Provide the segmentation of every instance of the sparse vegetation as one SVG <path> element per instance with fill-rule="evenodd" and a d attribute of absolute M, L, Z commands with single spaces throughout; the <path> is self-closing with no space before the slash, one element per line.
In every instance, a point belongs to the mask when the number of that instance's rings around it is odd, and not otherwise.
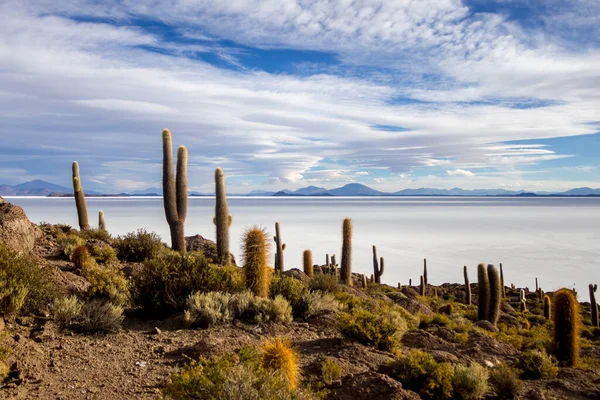
<path fill-rule="evenodd" d="M 118 260 L 130 262 L 141 262 L 158 256 L 166 247 L 162 242 L 160 236 L 153 232 L 149 232 L 144 229 L 138 229 L 137 231 L 128 233 L 122 236 L 118 236 L 112 243 L 112 247 L 116 248 Z"/>
<path fill-rule="evenodd" d="M 550 379 L 555 377 L 558 373 L 557 362 L 543 351 L 537 350 L 529 350 L 520 354 L 516 362 L 515 366 L 520 372 L 521 377 L 525 379 Z"/>
<path fill-rule="evenodd" d="M 411 350 L 408 354 L 401 356 L 390 365 L 392 371 L 391 376 L 401 382 L 403 387 L 416 392 L 424 399 L 451 399 L 453 394 L 452 385 L 452 381 L 454 373 L 452 366 L 448 363 L 437 363 L 431 355 L 419 350 Z"/>
<path fill-rule="evenodd" d="M 475 399 L 483 399 L 488 389 L 488 382 L 489 374 L 487 369 L 479 364 L 474 363 L 469 366 L 459 364 L 454 367 L 454 375 L 452 379 L 452 384 L 455 398 L 464 400 Z"/>
<path fill-rule="evenodd" d="M 493 368 L 490 374 L 490 382 L 496 395 L 497 396 L 502 399 L 514 399 L 523 386 L 522 382 L 520 381 L 516 372 L 511 368 L 505 364 Z"/>
<path fill-rule="evenodd" d="M 326 385 L 330 385 L 334 382 L 340 380 L 342 373 L 342 369 L 335 359 L 331 358 L 326 358 L 321 365 L 322 380 Z"/>

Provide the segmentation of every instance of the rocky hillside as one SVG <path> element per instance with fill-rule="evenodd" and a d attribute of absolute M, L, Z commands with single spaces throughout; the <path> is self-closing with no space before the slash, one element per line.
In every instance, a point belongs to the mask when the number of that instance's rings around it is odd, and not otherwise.
<path fill-rule="evenodd" d="M 483 319 L 478 316 L 479 284 L 471 284 L 472 304 L 465 304 L 465 284 L 397 288 L 365 281 L 361 275 L 352 275 L 352 286 L 339 284 L 337 268 L 314 265 L 311 278 L 291 264 L 279 275 L 268 269 L 268 298 L 245 291 L 251 284 L 244 268 L 218 265 L 215 244 L 198 235 L 187 238 L 187 256 L 169 250 L 151 233 L 139 231 L 117 239 L 99 230 L 78 231 L 63 225 L 32 225 L 21 208 L 0 200 L 0 349 L 0 399 L 191 399 L 195 398 L 238 399 L 324 398 L 331 399 L 442 399 L 447 398 L 600 399 L 600 328 L 592 326 L 590 303 L 579 303 L 566 321 L 563 310 L 544 310 L 544 300 L 560 304 L 559 295 L 505 288 L 500 303 Z M 559 327 L 573 326 L 577 336 L 572 340 L 571 359 L 565 359 L 554 337 L 555 321 Z"/>

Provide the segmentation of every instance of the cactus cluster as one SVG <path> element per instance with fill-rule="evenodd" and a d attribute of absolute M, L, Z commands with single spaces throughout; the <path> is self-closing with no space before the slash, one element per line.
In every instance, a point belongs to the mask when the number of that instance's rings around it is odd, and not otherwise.
<path fill-rule="evenodd" d="M 163 199 L 166 218 L 170 228 L 171 240 L 171 246 L 173 250 L 186 252 L 186 244 L 184 232 L 184 225 L 187 213 L 188 196 L 187 183 L 187 171 L 188 153 L 185 146 L 179 146 L 177 154 L 177 166 L 176 177 L 173 169 L 172 150 L 172 136 L 170 130 L 166 129 L 162 131 L 163 159 L 163 175 L 162 179 L 163 187 Z"/>
<path fill-rule="evenodd" d="M 580 345 L 579 341 L 580 333 L 580 315 L 579 304 L 575 295 L 570 289 L 561 289 L 554 294 L 553 315 L 554 325 L 553 340 L 554 354 L 562 365 L 569 366 L 577 366 L 579 362 L 579 355 Z"/>
<path fill-rule="evenodd" d="M 373 266 L 374 272 L 375 282 L 379 284 L 381 283 L 381 276 L 382 276 L 384 272 L 383 257 L 381 258 L 381 262 L 379 265 L 378 262 L 376 246 L 374 245 L 372 246 L 373 252 Z"/>
<path fill-rule="evenodd" d="M 351 286 L 352 284 L 352 239 L 352 223 L 350 218 L 345 218 L 343 222 L 342 235 L 343 239 L 342 250 L 342 257 L 341 264 L 340 279 L 341 283 Z"/>
<path fill-rule="evenodd" d="M 276 222 L 275 227 L 276 234 L 273 238 L 276 244 L 275 264 L 274 267 L 275 271 L 280 273 L 284 271 L 284 259 L 283 252 L 286 248 L 286 244 L 282 242 L 280 230 L 280 226 L 279 222 Z"/>
<path fill-rule="evenodd" d="M 222 265 L 226 265 L 230 264 L 229 237 L 229 228 L 232 223 L 232 217 L 229 213 L 226 194 L 225 179 L 223 169 L 218 167 L 215 171 L 215 194 L 216 198 L 215 205 L 215 216 L 213 220 L 216 227 L 216 242 L 218 263 Z"/>
<path fill-rule="evenodd" d="M 591 308 L 592 326 L 597 327 L 599 326 L 598 315 L 598 305 L 596 301 L 595 293 L 597 289 L 597 284 L 591 284 L 589 285 L 589 289 Z"/>
<path fill-rule="evenodd" d="M 87 210 L 84 192 L 81 183 L 78 161 L 74 161 L 72 165 L 72 180 L 74 192 L 74 197 L 76 205 L 79 226 L 81 230 L 85 230 L 89 229 L 88 215 Z"/>

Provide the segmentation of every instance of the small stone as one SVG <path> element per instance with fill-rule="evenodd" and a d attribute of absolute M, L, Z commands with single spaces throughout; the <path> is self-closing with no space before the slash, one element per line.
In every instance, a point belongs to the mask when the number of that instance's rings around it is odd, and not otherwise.
<path fill-rule="evenodd" d="M 154 331 L 153 333 L 157 335 L 159 335 L 163 332 L 157 327 L 156 328 L 155 326 Z"/>
<path fill-rule="evenodd" d="M 135 364 L 136 366 L 141 367 L 142 367 L 142 368 L 147 366 L 147 362 L 145 361 L 137 361 Z"/>

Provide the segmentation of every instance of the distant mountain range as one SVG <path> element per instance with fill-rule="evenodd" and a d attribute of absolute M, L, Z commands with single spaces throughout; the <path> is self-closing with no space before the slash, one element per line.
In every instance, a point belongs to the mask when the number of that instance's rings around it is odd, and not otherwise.
<path fill-rule="evenodd" d="M 422 188 L 418 189 L 405 189 L 395 192 L 381 192 L 359 183 L 351 183 L 339 188 L 329 189 L 314 186 L 310 186 L 293 191 L 289 190 L 282 190 L 277 192 L 256 190 L 246 194 L 228 194 L 232 196 L 343 196 L 525 196 L 600 196 L 600 188 L 594 189 L 585 187 L 572 189 L 564 192 L 538 192 L 512 191 L 501 189 L 490 189 L 468 190 L 459 188 L 447 189 Z M 72 189 L 40 180 L 35 180 L 12 186 L 0 184 L 0 196 L 72 196 Z M 162 196 L 162 188 L 149 188 L 129 193 L 121 193 L 120 196 Z M 212 196 L 213 193 L 190 192 L 190 196 Z M 103 194 L 93 191 L 85 191 L 87 195 L 102 196 Z"/>

